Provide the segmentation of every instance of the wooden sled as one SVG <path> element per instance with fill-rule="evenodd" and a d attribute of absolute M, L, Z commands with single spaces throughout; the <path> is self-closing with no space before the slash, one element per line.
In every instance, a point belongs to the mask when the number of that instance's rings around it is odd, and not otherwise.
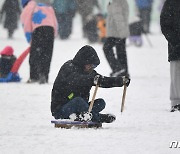
<path fill-rule="evenodd" d="M 102 127 L 102 123 L 92 122 L 87 122 L 73 121 L 64 121 L 56 120 L 52 120 L 51 123 L 53 123 L 55 128 L 64 128 L 69 129 L 73 127 L 78 128 L 100 128 Z"/>

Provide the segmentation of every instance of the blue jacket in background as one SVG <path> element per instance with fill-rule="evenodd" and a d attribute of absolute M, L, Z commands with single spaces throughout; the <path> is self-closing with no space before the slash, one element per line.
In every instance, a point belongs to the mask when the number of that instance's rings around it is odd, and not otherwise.
<path fill-rule="evenodd" d="M 135 0 L 136 4 L 138 8 L 148 8 L 152 6 L 152 4 L 153 0 Z"/>
<path fill-rule="evenodd" d="M 62 14 L 67 13 L 73 11 L 77 10 L 76 9 L 76 4 L 75 0 L 54 0 L 53 5 L 53 7 L 56 13 L 58 13 Z"/>

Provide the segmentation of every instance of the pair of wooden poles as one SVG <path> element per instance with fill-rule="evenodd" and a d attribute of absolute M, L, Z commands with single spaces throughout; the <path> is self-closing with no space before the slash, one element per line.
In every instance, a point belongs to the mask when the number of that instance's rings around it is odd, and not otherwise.
<path fill-rule="evenodd" d="M 98 77 L 96 84 L 96 85 L 92 98 L 88 111 L 89 113 L 93 110 L 92 109 L 95 99 L 99 85 L 98 84 L 98 79 L 99 79 Z M 121 107 L 121 114 L 123 112 L 124 108 L 126 94 L 127 88 L 126 84 L 124 83 L 123 93 Z"/>

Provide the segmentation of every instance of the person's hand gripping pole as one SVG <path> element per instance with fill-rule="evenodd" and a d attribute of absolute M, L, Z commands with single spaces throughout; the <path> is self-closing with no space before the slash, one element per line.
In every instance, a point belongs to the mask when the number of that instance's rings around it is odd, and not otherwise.
<path fill-rule="evenodd" d="M 100 75 L 96 75 L 94 81 L 94 82 L 96 86 L 93 94 L 92 99 L 90 103 L 90 105 L 88 110 L 89 114 L 92 110 L 95 99 L 99 85 L 98 82 Z"/>

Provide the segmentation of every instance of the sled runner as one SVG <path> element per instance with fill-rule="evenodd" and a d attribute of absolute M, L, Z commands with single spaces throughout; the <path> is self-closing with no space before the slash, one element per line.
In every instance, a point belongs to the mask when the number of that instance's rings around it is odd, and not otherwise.
<path fill-rule="evenodd" d="M 67 121 L 53 120 L 50 122 L 53 123 L 55 128 L 64 128 L 69 129 L 73 127 L 78 128 L 100 128 L 102 127 L 102 123 L 94 122 L 89 121 L 89 122 L 72 121 L 68 121 L 67 119 Z"/>

